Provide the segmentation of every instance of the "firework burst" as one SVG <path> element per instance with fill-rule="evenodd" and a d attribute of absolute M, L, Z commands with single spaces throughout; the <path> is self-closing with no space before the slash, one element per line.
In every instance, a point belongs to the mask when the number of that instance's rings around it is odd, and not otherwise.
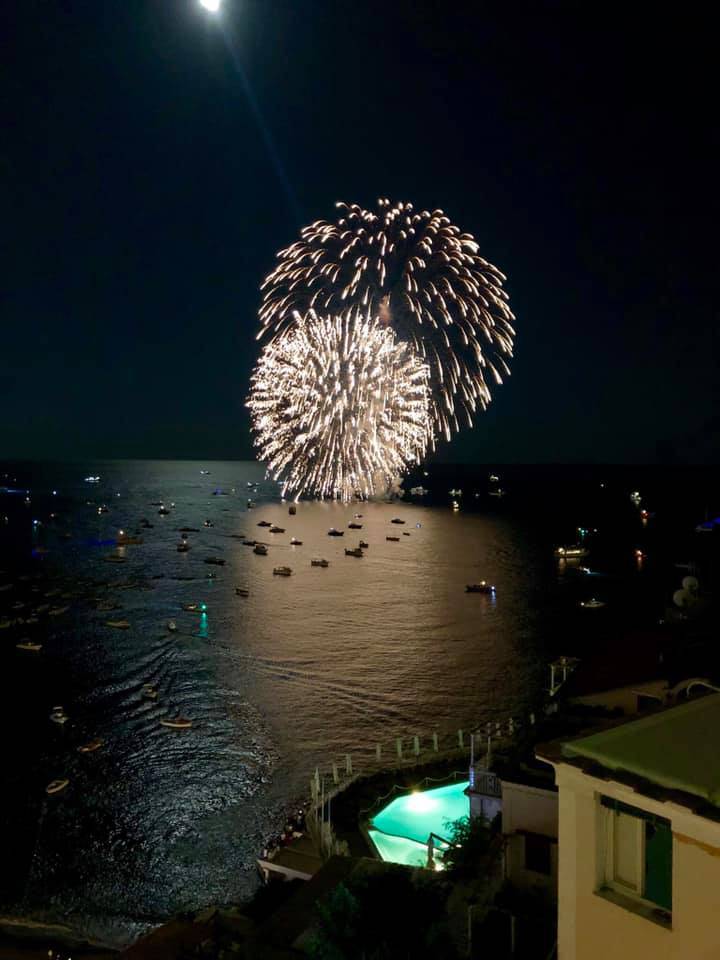
<path fill-rule="evenodd" d="M 303 492 L 349 500 L 357 495 L 370 496 L 380 483 L 387 484 L 403 473 L 409 464 L 421 458 L 432 438 L 428 366 L 394 332 L 356 307 L 337 315 L 318 316 L 313 310 L 292 322 L 264 347 L 252 377 L 248 404 L 260 457 L 267 462 L 269 475 L 283 483 L 283 495 L 296 496 Z"/>
<path fill-rule="evenodd" d="M 461 232 L 440 210 L 415 212 L 411 204 L 380 200 L 376 211 L 368 211 L 354 204 L 339 203 L 340 217 L 336 222 L 319 221 L 302 229 L 300 239 L 278 254 L 279 263 L 264 281 L 260 335 L 271 340 L 292 328 L 297 314 L 303 316 L 312 310 L 347 316 L 349 310 L 361 307 L 365 315 L 392 329 L 429 366 L 431 382 L 431 416 L 437 429 L 449 439 L 464 418 L 471 427 L 473 415 L 491 401 L 489 382 L 500 383 L 509 370 L 514 338 L 513 318 L 503 286 L 504 275 L 480 255 L 478 245 L 470 234 Z"/>

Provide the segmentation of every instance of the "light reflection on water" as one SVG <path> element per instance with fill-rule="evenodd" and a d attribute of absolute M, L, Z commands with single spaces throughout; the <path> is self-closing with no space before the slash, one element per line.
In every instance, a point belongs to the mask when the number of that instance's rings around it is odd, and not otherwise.
<path fill-rule="evenodd" d="M 33 833 L 40 818 L 40 839 L 23 906 L 70 916 L 88 932 L 125 940 L 141 926 L 179 910 L 245 896 L 255 887 L 254 858 L 285 804 L 306 793 L 312 771 L 351 751 L 357 760 L 397 737 L 447 731 L 516 714 L 536 691 L 538 679 L 537 548 L 511 519 L 399 504 L 299 503 L 292 517 L 269 482 L 249 491 L 246 483 L 263 479 L 258 464 L 118 463 L 78 467 L 37 481 L 60 489 L 72 516 L 73 539 L 65 544 L 45 533 L 50 558 L 70 575 L 108 581 L 107 595 L 121 605 L 112 615 L 80 601 L 48 641 L 39 667 L 10 660 L 10 683 L 27 682 L 30 668 L 45 674 L 27 706 L 37 749 L 19 762 L 13 784 L 19 800 L 27 800 L 20 829 Z M 151 520 L 142 545 L 122 547 L 128 562 L 116 565 L 100 561 L 109 550 L 88 543 L 110 539 L 118 528 L 134 531 L 140 516 Z M 72 780 L 66 795 L 42 806 L 42 786 L 61 772 Z M 62 731 L 46 729 L 47 703 L 63 703 L 72 720 Z M 465 593 L 465 584 L 487 578 L 497 586 L 497 599 Z M 76 745 L 94 736 L 105 738 L 105 748 L 88 757 L 77 755 Z M 191 731 L 162 728 L 160 718 L 179 714 L 193 719 Z M 259 556 L 233 536 L 242 533 L 270 544 L 268 556 Z M 176 552 L 180 526 L 196 527 L 186 554 Z M 113 615 L 131 621 L 128 631 L 111 630 L 104 624 Z M 370 546 L 361 560 L 343 553 L 362 539 Z M 160 516 L 152 501 L 176 502 L 170 516 Z M 281 535 L 256 526 L 263 518 L 286 529 Z M 29 850 L 23 847 L 15 872 L 25 876 Z M 125 579 L 143 578 L 143 589 L 121 589 Z M 273 566 L 290 565 L 292 577 L 273 576 Z M 91 489 L 81 479 L 96 472 L 104 479 Z M 159 689 L 157 701 L 143 696 L 143 683 Z M 346 529 L 355 513 L 362 513 L 362 530 Z M 187 603 L 206 603 L 206 612 L 183 612 Z M 4 900 L 19 909 L 17 890 L 11 887 Z M 226 558 L 224 567 L 202 563 L 210 555 Z M 310 566 L 312 556 L 330 560 L 328 569 Z M 327 537 L 329 527 L 346 530 L 344 537 Z M 109 503 L 109 513 L 97 515 L 98 502 Z M 177 634 L 167 631 L 169 619 L 177 621 Z M 249 589 L 249 597 L 236 596 L 237 586 Z M 258 506 L 246 510 L 248 495 Z"/>

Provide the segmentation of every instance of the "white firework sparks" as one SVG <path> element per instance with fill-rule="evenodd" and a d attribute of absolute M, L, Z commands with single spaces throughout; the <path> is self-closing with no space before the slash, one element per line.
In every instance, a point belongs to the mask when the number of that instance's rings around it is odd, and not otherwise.
<path fill-rule="evenodd" d="M 478 245 L 470 234 L 462 233 L 441 210 L 415 212 L 411 204 L 379 200 L 377 213 L 356 205 L 338 204 L 342 216 L 335 222 L 319 221 L 302 229 L 300 239 L 278 254 L 279 263 L 264 281 L 260 337 L 274 338 L 293 326 L 295 316 L 313 310 L 337 314 L 353 306 L 362 308 L 365 315 L 391 327 L 429 365 L 431 378 L 431 415 L 437 428 L 448 438 L 459 429 L 461 413 L 472 427 L 472 416 L 491 401 L 489 382 L 499 383 L 508 374 L 514 339 L 513 318 L 503 286 L 504 274 L 480 256 Z"/>
<path fill-rule="evenodd" d="M 357 496 L 372 496 L 379 476 L 387 485 L 423 456 L 432 438 L 428 366 L 388 328 L 355 307 L 336 315 L 319 316 L 313 311 L 293 317 L 293 323 L 264 347 L 252 377 L 249 404 L 260 458 L 267 462 L 269 475 L 283 483 L 283 495 L 311 494 L 349 500 Z"/>

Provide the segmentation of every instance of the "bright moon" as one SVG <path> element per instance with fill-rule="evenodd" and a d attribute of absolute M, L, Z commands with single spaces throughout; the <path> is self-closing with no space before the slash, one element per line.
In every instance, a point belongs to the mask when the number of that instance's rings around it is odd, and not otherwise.
<path fill-rule="evenodd" d="M 220 0 L 200 0 L 200 5 L 207 10 L 214 13 L 219 11 L 220 5 Z"/>

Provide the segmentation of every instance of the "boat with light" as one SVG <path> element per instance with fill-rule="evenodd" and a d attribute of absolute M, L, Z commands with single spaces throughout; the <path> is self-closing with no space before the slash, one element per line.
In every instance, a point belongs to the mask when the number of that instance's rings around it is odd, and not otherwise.
<path fill-rule="evenodd" d="M 273 568 L 273 574 L 280 576 L 288 577 L 292 575 L 292 569 L 286 566 L 280 566 Z"/>
<path fill-rule="evenodd" d="M 466 585 L 466 593 L 475 593 L 489 595 L 495 595 L 495 586 L 490 584 L 483 580 L 478 583 L 470 584 Z"/>
<path fill-rule="evenodd" d="M 263 556 L 267 555 L 268 551 L 267 545 L 260 543 L 256 543 L 254 547 L 253 552 L 258 555 L 263 555 Z"/>
<path fill-rule="evenodd" d="M 322 558 L 316 559 L 311 559 L 311 566 L 321 567 L 326 568 L 329 566 L 329 560 Z"/>
<path fill-rule="evenodd" d="M 557 547 L 554 552 L 556 557 L 567 559 L 583 558 L 589 555 L 589 550 L 581 545 L 577 544 L 572 545 L 565 545 Z"/>

